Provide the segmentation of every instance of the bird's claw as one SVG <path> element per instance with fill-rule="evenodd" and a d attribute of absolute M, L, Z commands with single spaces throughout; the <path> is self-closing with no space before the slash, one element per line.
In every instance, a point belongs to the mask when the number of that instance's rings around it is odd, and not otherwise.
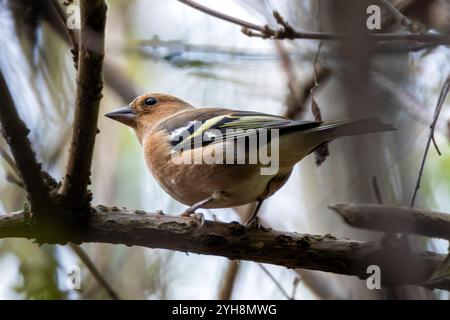
<path fill-rule="evenodd" d="M 258 230 L 262 229 L 261 223 L 259 218 L 257 216 L 245 223 L 246 227 L 251 228 L 257 229 Z"/>
<path fill-rule="evenodd" d="M 203 226 L 205 221 L 204 215 L 202 213 L 198 212 L 192 211 L 188 209 L 180 215 L 183 217 L 189 217 L 194 218 L 194 219 L 198 224 L 198 226 L 199 228 Z"/>

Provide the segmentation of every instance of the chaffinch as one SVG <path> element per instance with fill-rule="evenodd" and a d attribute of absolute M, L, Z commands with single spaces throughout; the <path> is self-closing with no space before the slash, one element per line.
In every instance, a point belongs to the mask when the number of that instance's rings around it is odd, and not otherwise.
<path fill-rule="evenodd" d="M 295 121 L 283 117 L 256 112 L 216 108 L 205 108 L 197 109 L 185 101 L 166 94 L 155 93 L 139 96 L 127 106 L 106 114 L 106 116 L 133 128 L 143 148 L 147 166 L 162 188 L 178 201 L 189 206 L 185 214 L 193 214 L 197 208 L 223 208 L 239 206 L 248 203 L 259 202 L 251 220 L 255 217 L 263 200 L 271 196 L 285 184 L 291 173 L 294 165 L 316 149 L 336 138 L 373 132 L 395 130 L 392 126 L 374 118 L 351 121 L 347 120 L 331 122 L 303 121 Z M 255 160 L 255 155 L 261 157 L 260 161 Z M 267 159 L 274 168 L 270 170 Z"/>

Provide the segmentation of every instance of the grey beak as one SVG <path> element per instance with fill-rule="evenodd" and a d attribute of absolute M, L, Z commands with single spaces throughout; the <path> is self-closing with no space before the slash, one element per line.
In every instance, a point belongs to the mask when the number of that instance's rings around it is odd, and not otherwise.
<path fill-rule="evenodd" d="M 123 123 L 128 125 L 133 122 L 134 122 L 137 114 L 136 113 L 130 106 L 126 106 L 105 114 L 105 116 L 112 119 Z"/>

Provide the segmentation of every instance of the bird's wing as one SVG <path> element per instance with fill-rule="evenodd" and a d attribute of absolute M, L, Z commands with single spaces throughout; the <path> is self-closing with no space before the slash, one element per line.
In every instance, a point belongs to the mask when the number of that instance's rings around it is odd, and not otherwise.
<path fill-rule="evenodd" d="M 280 134 L 292 130 L 305 130 L 319 126 L 321 122 L 309 121 L 295 121 L 282 117 L 263 113 L 248 111 L 238 111 L 223 109 L 209 109 L 199 109 L 189 110 L 175 115 L 164 121 L 158 125 L 159 129 L 164 129 L 169 133 L 172 146 L 174 151 L 180 150 L 187 147 L 194 148 L 224 141 L 232 139 L 243 138 L 258 134 L 261 129 L 269 130 L 276 129 L 280 130 Z"/>

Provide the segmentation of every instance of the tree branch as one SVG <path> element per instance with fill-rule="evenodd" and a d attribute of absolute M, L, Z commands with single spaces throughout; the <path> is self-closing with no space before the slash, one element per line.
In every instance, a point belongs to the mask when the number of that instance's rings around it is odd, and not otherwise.
<path fill-rule="evenodd" d="M 332 73 L 330 69 L 326 68 L 324 65 L 318 64 L 316 67 L 315 73 L 303 86 L 290 91 L 287 102 L 287 109 L 284 116 L 294 119 L 302 116 L 303 113 L 306 109 L 306 104 L 310 97 L 311 91 L 315 86 L 316 82 L 321 83 L 326 81 Z M 295 84 L 297 79 L 294 78 L 292 82 L 290 75 L 294 75 L 291 69 L 293 68 L 292 61 L 290 61 L 290 57 L 280 54 L 283 64 L 283 68 L 288 72 L 288 82 Z M 417 0 L 406 0 L 399 2 L 395 8 L 400 12 L 409 10 Z M 382 15 L 382 28 L 385 29 L 391 26 L 395 21 L 391 15 Z M 286 67 L 290 69 L 286 70 Z"/>
<path fill-rule="evenodd" d="M 0 72 L 0 99 L 2 103 L 0 110 L 0 118 L 2 133 L 6 140 L 10 148 L 17 168 L 19 172 L 32 207 L 35 212 L 42 213 L 44 204 L 49 201 L 49 189 L 45 181 L 41 166 L 36 160 L 35 154 L 28 139 L 29 130 L 21 119 L 16 109 L 5 79 L 2 72 Z"/>
<path fill-rule="evenodd" d="M 391 15 L 396 20 L 402 25 L 406 27 L 411 33 L 426 32 L 427 32 L 426 28 L 422 25 L 416 22 L 411 20 L 405 15 L 388 0 L 378 0 Z"/>
<path fill-rule="evenodd" d="M 68 38 L 70 41 L 72 47 L 71 51 L 75 68 L 76 69 L 78 69 L 79 51 L 79 42 L 78 37 L 79 39 L 79 33 L 74 29 L 64 28 L 67 33 Z M 52 0 L 52 4 L 55 9 L 58 16 L 59 16 L 61 24 L 65 26 L 67 20 L 67 16 L 60 4 L 58 0 Z"/>
<path fill-rule="evenodd" d="M 439 148 L 438 148 L 434 138 L 434 133 L 437 123 L 439 117 L 446 98 L 448 93 L 450 89 L 450 74 L 449 74 L 441 90 L 435 110 L 432 122 L 430 126 L 430 131 L 428 139 L 425 148 L 420 167 L 419 172 L 413 193 L 410 205 L 411 207 L 414 206 L 416 197 L 419 190 L 424 169 L 429 149 L 432 141 L 434 145 L 438 154 L 441 155 Z"/>
<path fill-rule="evenodd" d="M 277 30 L 273 29 L 267 25 L 261 26 L 233 17 L 199 4 L 190 0 L 178 0 L 178 1 L 202 12 L 228 22 L 241 26 L 243 33 L 250 37 L 257 37 L 282 40 L 285 39 L 298 39 L 327 40 L 338 41 L 351 40 L 351 35 L 342 34 L 319 32 L 301 32 L 296 30 L 276 11 L 273 12 L 274 17 L 281 28 Z M 420 34 L 394 34 L 372 33 L 367 36 L 370 40 L 378 42 L 386 41 L 409 41 L 447 45 L 450 44 L 450 35 L 430 34 L 432 33 Z"/>
<path fill-rule="evenodd" d="M 338 239 L 330 235 L 321 236 L 292 233 L 283 233 L 265 229 L 248 228 L 236 223 L 226 223 L 207 221 L 200 227 L 194 218 L 167 216 L 159 214 L 148 214 L 144 212 L 97 206 L 90 217 L 89 225 L 78 233 L 69 234 L 70 239 L 64 239 L 63 243 L 70 241 L 74 243 L 91 242 L 132 245 L 227 257 L 231 259 L 252 261 L 279 265 L 291 268 L 302 268 L 355 276 L 364 279 L 368 277 L 366 270 L 369 265 L 375 264 L 381 267 L 383 284 L 388 285 L 415 284 L 423 285 L 437 266 L 444 260 L 444 256 L 430 252 L 406 252 L 391 247 L 387 248 L 375 243 Z M 23 213 L 0 215 L 0 238 L 11 237 L 35 238 L 36 234 L 27 224 L 27 216 Z M 433 288 L 450 289 L 450 280 L 444 280 L 441 282 L 433 284 Z M 409 268 L 412 264 L 416 268 Z"/>
<path fill-rule="evenodd" d="M 218 300 L 230 300 L 234 291 L 237 277 L 240 269 L 240 262 L 238 261 L 229 261 L 226 267 L 226 271 L 225 271 L 221 282 L 221 286 L 218 295 Z"/>
<path fill-rule="evenodd" d="M 409 207 L 399 207 L 386 205 L 370 204 L 359 204 L 344 203 L 332 205 L 328 207 L 337 213 L 350 225 L 354 227 L 385 232 L 414 234 L 450 240 L 450 214 Z"/>
<path fill-rule="evenodd" d="M 279 282 L 270 272 L 263 264 L 259 263 L 258 265 L 263 271 L 270 279 L 275 285 L 281 294 L 288 300 L 294 300 L 294 297 L 291 297 L 287 292 L 282 286 Z"/>
<path fill-rule="evenodd" d="M 68 243 L 69 247 L 73 250 L 89 271 L 94 278 L 113 300 L 120 300 L 120 297 L 108 282 L 98 269 L 94 263 L 80 246 L 72 243 Z"/>
<path fill-rule="evenodd" d="M 71 147 L 66 175 L 62 185 L 61 194 L 73 204 L 84 206 L 90 201 L 90 197 L 87 193 L 87 187 L 90 181 L 90 171 L 96 134 L 98 133 L 97 124 L 99 107 L 102 96 L 103 82 L 102 76 L 104 53 L 104 37 L 107 7 L 104 0 L 97 0 L 93 1 L 81 0 L 81 25 L 78 68 L 77 79 L 77 89 L 76 106 Z"/>

